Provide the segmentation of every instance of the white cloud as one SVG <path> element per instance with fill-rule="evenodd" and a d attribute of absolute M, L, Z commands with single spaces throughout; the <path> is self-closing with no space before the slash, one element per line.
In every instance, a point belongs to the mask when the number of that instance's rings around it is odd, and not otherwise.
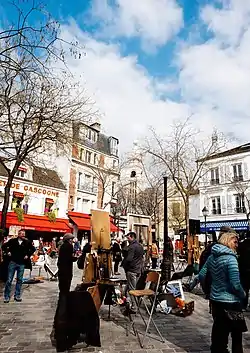
<path fill-rule="evenodd" d="M 158 47 L 162 46 L 168 42 L 168 40 L 178 33 L 183 24 L 183 15 L 182 10 L 178 5 L 176 0 L 115 0 L 115 5 L 111 6 L 109 0 L 94 0 L 91 13 L 93 17 L 99 21 L 102 20 L 103 35 L 111 37 L 125 37 L 127 38 L 136 37 L 142 40 L 145 49 L 149 46 Z"/>
<path fill-rule="evenodd" d="M 191 113 L 185 104 L 181 104 L 168 100 L 160 100 L 161 91 L 165 96 L 166 90 L 174 88 L 166 81 L 158 81 L 148 75 L 145 69 L 138 65 L 137 58 L 132 56 L 122 57 L 118 46 L 97 41 L 81 31 L 74 23 L 69 26 L 64 28 L 64 32 L 63 37 L 67 39 L 72 36 L 76 36 L 80 42 L 85 45 L 86 56 L 81 60 L 76 60 L 69 58 L 69 65 L 71 69 L 87 88 L 91 96 L 95 99 L 97 106 L 104 115 L 102 119 L 103 126 L 108 134 L 116 136 L 120 139 L 122 150 L 130 148 L 134 140 L 139 138 L 148 134 L 148 127 L 153 125 L 161 132 L 169 132 L 169 126 L 174 119 L 185 119 Z"/>
<path fill-rule="evenodd" d="M 250 127 L 250 101 L 249 97 L 250 81 L 250 2 L 242 0 L 223 1 L 223 8 L 214 7 L 210 5 L 203 8 L 201 12 L 201 19 L 213 36 L 207 42 L 197 45 L 184 45 L 179 54 L 180 76 L 179 83 L 185 100 L 197 111 L 202 106 L 208 114 L 204 114 L 213 118 L 213 123 L 226 132 L 235 134 L 245 140 L 249 139 L 248 135 L 248 131 Z"/>

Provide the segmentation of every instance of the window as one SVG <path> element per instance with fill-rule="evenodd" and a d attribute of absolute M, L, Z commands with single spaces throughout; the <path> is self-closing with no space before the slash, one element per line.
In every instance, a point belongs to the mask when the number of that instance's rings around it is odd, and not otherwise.
<path fill-rule="evenodd" d="M 94 165 L 98 165 L 98 158 L 96 152 L 94 155 Z"/>
<path fill-rule="evenodd" d="M 112 197 L 114 197 L 116 192 L 115 188 L 116 190 L 116 182 L 112 182 L 112 188 L 111 193 Z"/>
<path fill-rule="evenodd" d="M 84 149 L 81 148 L 80 151 L 79 158 L 82 160 L 84 160 Z"/>
<path fill-rule="evenodd" d="M 13 197 L 11 205 L 11 209 L 14 210 L 17 208 L 22 208 L 22 203 L 24 198 L 24 194 L 17 192 L 13 192 Z"/>
<path fill-rule="evenodd" d="M 71 197 L 70 195 L 70 204 L 72 205 L 74 200 L 72 195 Z"/>
<path fill-rule="evenodd" d="M 81 189 L 83 184 L 83 179 L 82 181 L 83 177 L 83 175 L 80 171 L 78 174 L 78 189 Z"/>
<path fill-rule="evenodd" d="M 242 165 L 240 162 L 239 164 L 237 164 L 233 165 L 233 177 L 234 181 L 243 181 Z"/>
<path fill-rule="evenodd" d="M 52 208 L 54 204 L 54 200 L 52 199 L 46 198 L 45 201 L 44 214 L 46 214 L 52 211 Z"/>
<path fill-rule="evenodd" d="M 83 199 L 82 202 L 82 212 L 87 213 L 89 213 L 90 209 L 89 211 L 89 200 L 85 199 Z"/>
<path fill-rule="evenodd" d="M 221 201 L 220 197 L 213 197 L 212 200 L 212 214 L 221 214 Z"/>
<path fill-rule="evenodd" d="M 93 177 L 92 191 L 95 192 L 97 192 L 98 187 L 97 178 L 95 177 Z"/>
<path fill-rule="evenodd" d="M 136 171 L 132 171 L 130 177 L 132 178 L 136 177 Z"/>
<path fill-rule="evenodd" d="M 110 145 L 110 151 L 111 155 L 117 156 L 118 154 L 118 140 L 112 137 L 109 139 Z"/>
<path fill-rule="evenodd" d="M 88 139 L 91 140 L 92 134 L 92 130 L 90 128 L 88 131 Z"/>
<path fill-rule="evenodd" d="M 86 150 L 85 157 L 85 162 L 90 163 L 91 163 L 91 152 L 87 151 Z"/>
<path fill-rule="evenodd" d="M 244 193 L 240 193 L 235 195 L 235 206 L 236 204 L 235 212 L 238 213 L 245 213 L 245 208 Z"/>
<path fill-rule="evenodd" d="M 16 176 L 21 178 L 25 178 L 26 172 L 23 170 L 19 170 L 16 172 Z"/>
<path fill-rule="evenodd" d="M 211 169 L 211 185 L 215 185 L 219 184 L 219 168 L 213 168 L 215 169 Z"/>

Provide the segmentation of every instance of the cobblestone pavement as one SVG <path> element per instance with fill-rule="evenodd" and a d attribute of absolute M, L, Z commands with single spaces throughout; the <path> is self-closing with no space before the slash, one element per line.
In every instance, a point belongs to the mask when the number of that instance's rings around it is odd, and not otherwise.
<path fill-rule="evenodd" d="M 72 350 L 73 353 L 80 352 L 96 352 L 110 353 L 114 352 L 121 353 L 157 353 L 192 352 L 209 352 L 209 348 L 211 327 L 211 318 L 208 312 L 207 302 L 202 298 L 198 296 L 192 295 L 195 301 L 195 311 L 192 316 L 185 318 L 180 318 L 170 315 L 158 314 L 156 319 L 159 327 L 166 341 L 164 344 L 152 339 L 147 339 L 144 349 L 141 349 L 137 340 L 132 334 L 126 337 L 125 328 L 125 320 L 120 313 L 118 308 L 115 307 L 111 309 L 111 321 L 107 321 L 108 311 L 105 306 L 101 312 L 101 336 L 102 348 L 96 348 L 89 347 L 84 349 L 81 345 Z M 24 285 L 23 302 L 18 304 L 12 301 L 8 304 L 4 304 L 0 294 L 0 353 L 51 353 L 56 351 L 51 345 L 50 336 L 57 298 L 57 283 L 45 280 L 44 283 L 29 285 L 31 286 Z M 244 341 L 245 353 L 250 352 L 250 333 L 244 334 Z M 74 285 L 79 281 L 79 270 L 73 284 Z M 249 321 L 248 325 L 250 329 Z"/>

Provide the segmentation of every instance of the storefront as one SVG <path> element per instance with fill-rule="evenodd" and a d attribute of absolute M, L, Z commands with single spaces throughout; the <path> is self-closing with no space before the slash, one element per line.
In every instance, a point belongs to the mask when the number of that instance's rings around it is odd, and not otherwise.
<path fill-rule="evenodd" d="M 55 171 L 38 167 L 31 167 L 33 168 L 19 170 L 16 177 L 15 177 L 11 186 L 10 196 L 9 211 L 13 211 L 19 208 L 23 210 L 24 214 L 39 215 L 45 215 L 52 211 L 53 211 L 56 217 L 67 219 L 66 211 L 67 213 L 67 206 L 68 200 L 67 191 L 59 176 Z M 0 193 L 4 193 L 4 189 L 7 179 L 2 170 L 0 170 Z"/>

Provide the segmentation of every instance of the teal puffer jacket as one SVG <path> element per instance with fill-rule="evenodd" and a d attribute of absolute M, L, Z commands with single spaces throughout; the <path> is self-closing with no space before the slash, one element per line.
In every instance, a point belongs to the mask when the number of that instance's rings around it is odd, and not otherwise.
<path fill-rule="evenodd" d="M 201 283 L 204 283 L 208 270 L 211 277 L 211 286 L 210 299 L 214 301 L 221 302 L 231 303 L 240 302 L 244 299 L 245 293 L 241 285 L 240 281 L 238 263 L 237 258 L 237 254 L 227 247 L 221 244 L 217 244 L 212 247 L 212 252 L 199 274 L 199 279 Z"/>

